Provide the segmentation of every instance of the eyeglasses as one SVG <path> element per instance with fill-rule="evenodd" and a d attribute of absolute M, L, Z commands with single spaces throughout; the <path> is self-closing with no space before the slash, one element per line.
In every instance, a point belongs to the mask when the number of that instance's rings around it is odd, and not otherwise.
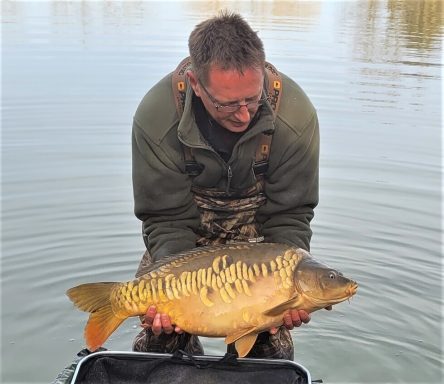
<path fill-rule="evenodd" d="M 213 104 L 217 111 L 222 112 L 229 113 L 233 113 L 238 111 L 241 107 L 245 106 L 249 111 L 254 110 L 265 103 L 269 99 L 266 97 L 261 97 L 260 99 L 243 104 L 225 104 L 221 103 L 214 98 L 208 91 L 200 80 L 199 83 L 205 92 L 206 94 Z"/>

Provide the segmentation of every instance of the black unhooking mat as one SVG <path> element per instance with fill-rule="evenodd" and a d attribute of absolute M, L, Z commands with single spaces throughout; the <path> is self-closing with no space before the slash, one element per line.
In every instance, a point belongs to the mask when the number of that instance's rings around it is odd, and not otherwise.
<path fill-rule="evenodd" d="M 265 383 L 294 384 L 310 384 L 311 380 L 309 372 L 303 367 L 293 362 L 285 360 L 263 359 L 237 359 L 235 355 L 227 354 L 223 357 L 209 356 L 193 356 L 181 351 L 173 355 L 167 354 L 101 351 L 82 358 L 75 366 L 75 372 L 68 378 L 65 374 L 66 383 L 77 384 L 106 384 L 110 383 L 133 384 L 143 383 L 166 384 L 202 383 L 207 384 L 246 384 L 250 383 L 259 384 Z M 56 380 L 57 384 L 63 382 Z"/>

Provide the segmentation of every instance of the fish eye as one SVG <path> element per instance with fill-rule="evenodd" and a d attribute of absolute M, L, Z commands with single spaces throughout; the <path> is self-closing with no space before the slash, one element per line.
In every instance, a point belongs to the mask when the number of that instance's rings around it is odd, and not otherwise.
<path fill-rule="evenodd" d="M 336 277 L 336 273 L 332 272 L 329 273 L 329 278 L 331 279 L 335 279 Z"/>

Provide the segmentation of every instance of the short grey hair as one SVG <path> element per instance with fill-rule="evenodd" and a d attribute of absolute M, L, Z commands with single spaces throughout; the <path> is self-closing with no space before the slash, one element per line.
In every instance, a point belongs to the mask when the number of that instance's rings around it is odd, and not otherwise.
<path fill-rule="evenodd" d="M 233 69 L 241 73 L 248 68 L 255 68 L 263 71 L 265 64 L 265 54 L 263 44 L 257 34 L 243 18 L 238 14 L 227 11 L 221 11 L 217 16 L 199 23 L 191 33 L 188 42 L 193 71 L 201 82 L 207 84 L 209 70 L 211 65 L 216 65 L 222 69 L 227 70 Z"/>

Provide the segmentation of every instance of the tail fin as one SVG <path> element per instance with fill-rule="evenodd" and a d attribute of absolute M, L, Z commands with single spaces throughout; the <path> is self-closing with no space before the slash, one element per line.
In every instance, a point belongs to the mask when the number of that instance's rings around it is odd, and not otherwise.
<path fill-rule="evenodd" d="M 93 283 L 85 284 L 72 288 L 67 291 L 67 295 L 77 308 L 83 311 L 91 313 L 85 329 L 84 334 L 87 346 L 90 351 L 94 351 L 99 348 L 125 319 L 116 316 L 112 310 L 111 301 L 111 292 L 114 287 L 121 283 L 108 282 L 103 283 Z"/>

